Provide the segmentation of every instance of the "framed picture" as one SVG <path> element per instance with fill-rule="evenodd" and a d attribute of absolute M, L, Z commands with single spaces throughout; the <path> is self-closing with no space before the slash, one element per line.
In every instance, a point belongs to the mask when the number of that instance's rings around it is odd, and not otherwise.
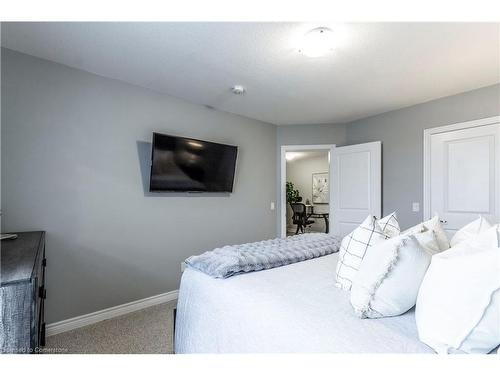
<path fill-rule="evenodd" d="M 323 173 L 312 173 L 312 196 L 313 204 L 325 204 L 329 203 L 329 175 L 327 171 Z"/>

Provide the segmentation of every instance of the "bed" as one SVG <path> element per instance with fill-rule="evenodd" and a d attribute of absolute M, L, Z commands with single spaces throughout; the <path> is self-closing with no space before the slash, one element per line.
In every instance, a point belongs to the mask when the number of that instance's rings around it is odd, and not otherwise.
<path fill-rule="evenodd" d="M 225 279 L 216 279 L 191 268 L 185 270 L 182 277 L 177 308 L 175 335 L 175 353 L 291 353 L 295 352 L 344 353 L 434 353 L 432 349 L 418 340 L 413 310 L 397 317 L 377 319 L 360 319 L 355 316 L 349 301 L 349 293 L 335 287 L 335 271 L 339 253 L 263 271 L 242 274 Z"/>

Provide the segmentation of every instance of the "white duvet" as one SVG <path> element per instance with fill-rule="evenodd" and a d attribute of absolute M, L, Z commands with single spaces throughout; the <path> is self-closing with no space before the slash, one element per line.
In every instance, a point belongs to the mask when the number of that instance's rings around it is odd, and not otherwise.
<path fill-rule="evenodd" d="M 225 279 L 215 279 L 190 268 L 186 269 L 182 277 L 179 295 L 175 336 L 175 353 L 229 353 L 296 352 L 417 353 L 434 352 L 418 339 L 413 309 L 401 316 L 377 319 L 360 319 L 356 317 L 350 304 L 348 292 L 335 288 L 335 272 L 338 254 L 327 256 L 269 270 L 244 274 Z"/>

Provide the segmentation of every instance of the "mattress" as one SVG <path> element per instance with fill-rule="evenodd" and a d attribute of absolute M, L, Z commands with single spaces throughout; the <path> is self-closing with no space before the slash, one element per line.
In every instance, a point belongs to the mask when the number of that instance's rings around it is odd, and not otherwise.
<path fill-rule="evenodd" d="M 337 253 L 331 255 L 264 271 L 243 274 L 226 279 L 214 279 L 205 274 L 190 268 L 183 273 L 179 294 L 174 347 L 176 353 L 294 353 L 298 352 L 341 353 L 433 353 L 433 350 L 418 340 L 413 310 L 397 317 L 374 319 L 360 319 L 355 316 L 349 301 L 349 293 L 335 287 L 335 271 L 338 257 Z"/>

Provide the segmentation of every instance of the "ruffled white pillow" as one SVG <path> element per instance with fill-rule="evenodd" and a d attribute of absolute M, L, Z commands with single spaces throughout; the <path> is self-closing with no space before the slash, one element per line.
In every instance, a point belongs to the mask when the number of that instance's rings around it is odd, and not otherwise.
<path fill-rule="evenodd" d="M 351 290 L 351 303 L 357 316 L 361 318 L 379 318 L 399 315 L 404 313 L 415 305 L 419 288 L 431 260 L 432 254 L 438 251 L 438 245 L 434 232 L 427 231 L 413 235 L 403 235 L 389 239 L 374 246 L 365 256 L 358 272 L 354 277 Z"/>
<path fill-rule="evenodd" d="M 416 305 L 416 321 L 420 339 L 439 353 L 449 353 L 459 351 L 469 353 L 488 353 L 500 344 L 500 251 L 495 227 L 482 233 L 476 240 L 466 240 L 453 247 L 449 250 L 434 256 L 420 288 Z"/>
<path fill-rule="evenodd" d="M 461 242 L 466 240 L 473 239 L 483 232 L 491 228 L 493 226 L 483 217 L 479 215 L 479 218 L 466 225 L 456 232 L 454 236 L 450 239 L 450 246 L 453 247 Z"/>

